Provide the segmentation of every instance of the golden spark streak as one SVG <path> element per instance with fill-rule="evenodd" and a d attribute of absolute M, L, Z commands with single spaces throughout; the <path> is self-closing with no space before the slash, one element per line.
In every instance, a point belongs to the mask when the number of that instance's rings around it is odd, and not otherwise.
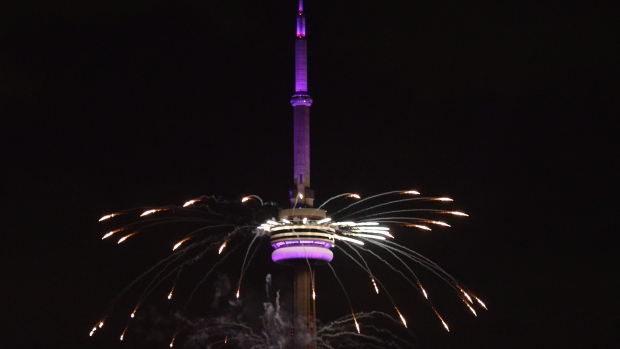
<path fill-rule="evenodd" d="M 98 326 L 100 327 L 98 328 L 102 328 L 104 324 L 104 322 L 102 321 L 100 321 Z"/>
<path fill-rule="evenodd" d="M 247 201 L 250 200 L 250 197 L 243 197 L 241 200 L 242 203 Z"/>
<path fill-rule="evenodd" d="M 425 298 L 428 299 L 428 297 L 427 293 L 424 288 L 421 287 L 421 291 L 422 291 Z"/>
<path fill-rule="evenodd" d="M 184 207 L 186 207 L 192 205 L 198 201 L 198 200 L 193 199 L 191 200 L 190 200 L 184 203 L 183 206 Z"/>
<path fill-rule="evenodd" d="M 352 195 L 349 195 L 346 197 L 359 199 L 362 198 L 357 194 L 350 194 Z"/>
<path fill-rule="evenodd" d="M 163 210 L 165 209 L 151 209 L 149 210 L 148 210 L 144 212 L 139 216 L 141 217 L 146 216 Z"/>
<path fill-rule="evenodd" d="M 119 244 L 126 240 L 128 238 L 136 234 L 138 232 L 134 232 L 134 233 L 129 234 L 125 236 L 118 240 L 117 244 Z"/>
<path fill-rule="evenodd" d="M 236 298 L 239 298 L 240 296 L 240 292 L 238 288 L 236 295 Z"/>
<path fill-rule="evenodd" d="M 111 231 L 103 236 L 102 239 L 102 240 L 105 239 L 110 236 L 120 231 L 125 230 L 122 228 L 121 228 Z"/>
<path fill-rule="evenodd" d="M 99 219 L 99 222 L 106 220 L 121 214 L 122 213 L 113 213 L 111 214 L 105 215 Z"/>
<path fill-rule="evenodd" d="M 372 282 L 377 294 L 379 294 L 379 290 L 375 281 L 373 277 L 371 275 L 371 278 Z"/>
<path fill-rule="evenodd" d="M 399 316 L 405 327 L 406 328 L 407 328 L 407 324 L 405 319 L 404 317 L 397 307 L 395 305 L 395 310 L 396 310 Z"/>
<path fill-rule="evenodd" d="M 408 190 L 410 191 L 405 191 L 400 194 L 403 194 L 419 195 L 421 194 L 417 191 L 413 190 Z"/>
<path fill-rule="evenodd" d="M 446 197 L 439 197 L 441 198 L 436 198 L 433 200 L 442 201 L 453 201 L 453 199 Z"/>
<path fill-rule="evenodd" d="M 188 238 L 190 237 L 186 238 L 180 241 L 176 244 L 174 246 L 172 250 L 174 251 L 175 250 L 179 247 L 182 246 L 180 245 L 191 238 Z"/>
<path fill-rule="evenodd" d="M 137 311 L 137 308 L 135 309 L 134 310 L 131 314 L 131 316 L 130 314 L 131 318 L 134 318 Z"/>
<path fill-rule="evenodd" d="M 469 304 L 465 302 L 465 303 L 471 312 L 477 317 L 477 313 L 476 312 Z"/>
<path fill-rule="evenodd" d="M 224 341 L 225 345 L 228 341 L 228 336 L 226 336 Z"/>
<path fill-rule="evenodd" d="M 404 226 L 409 227 L 414 227 L 425 230 L 430 231 L 432 231 L 433 230 L 428 227 L 423 225 L 413 224 L 407 224 Z"/>
<path fill-rule="evenodd" d="M 447 331 L 448 332 L 450 332 L 449 328 L 445 321 L 443 320 L 441 320 L 443 324 L 443 325 Z"/>
<path fill-rule="evenodd" d="M 354 314 L 353 313 L 353 317 L 358 334 L 359 333 L 361 333 L 360 330 L 360 328 L 356 318 Z"/>
<path fill-rule="evenodd" d="M 469 302 L 470 303 L 474 304 L 473 303 L 473 302 L 471 298 L 468 293 L 467 293 L 462 289 L 460 289 L 461 291 L 467 299 Z"/>
<path fill-rule="evenodd" d="M 448 213 L 453 215 L 462 216 L 468 216 L 466 217 L 470 216 L 462 212 L 456 211 L 449 211 Z"/>
<path fill-rule="evenodd" d="M 221 246 L 219 249 L 218 255 L 219 254 L 221 254 L 223 250 L 226 246 L 227 245 L 227 241 L 225 241 Z"/>
<path fill-rule="evenodd" d="M 89 335 L 90 336 L 92 336 L 94 333 L 94 331 L 91 331 Z"/>
<path fill-rule="evenodd" d="M 486 306 L 482 301 L 482 300 L 477 297 L 474 296 L 475 298 L 482 307 L 486 310 L 488 310 Z"/>

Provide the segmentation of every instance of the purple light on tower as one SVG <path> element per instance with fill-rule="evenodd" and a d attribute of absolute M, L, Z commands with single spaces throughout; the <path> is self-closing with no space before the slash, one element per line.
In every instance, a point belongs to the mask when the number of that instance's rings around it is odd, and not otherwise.
<path fill-rule="evenodd" d="M 294 109 L 294 189 L 290 191 L 290 195 L 291 205 L 295 205 L 299 207 L 313 207 L 314 193 L 310 186 L 310 120 L 309 109 L 312 103 L 312 99 L 308 93 L 307 70 L 307 46 L 305 24 L 305 16 L 303 10 L 303 0 L 299 0 L 298 14 L 296 19 L 297 25 L 295 45 L 295 92 L 290 101 Z"/>

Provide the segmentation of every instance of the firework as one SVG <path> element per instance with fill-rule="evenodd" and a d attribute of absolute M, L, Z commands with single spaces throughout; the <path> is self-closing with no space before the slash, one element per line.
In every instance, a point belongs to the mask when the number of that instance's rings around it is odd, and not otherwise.
<path fill-rule="evenodd" d="M 103 239 L 123 230 L 133 230 L 118 240 L 118 244 L 135 235 L 150 234 L 152 230 L 161 233 L 161 227 L 173 224 L 191 224 L 195 226 L 173 246 L 172 253 L 141 275 L 115 298 L 108 309 L 88 334 L 92 337 L 108 317 L 121 297 L 130 289 L 136 287 L 140 280 L 149 280 L 129 317 L 134 320 L 138 309 L 161 284 L 175 277 L 166 299 L 171 299 L 183 268 L 201 260 L 215 260 L 179 308 L 179 314 L 183 314 L 188 308 L 197 290 L 221 263 L 228 258 L 239 263 L 240 268 L 233 298 L 241 300 L 244 277 L 258 250 L 265 247 L 262 241 L 270 240 L 275 255 L 278 250 L 287 248 L 290 253 L 297 246 L 306 252 L 313 248 L 328 251 L 333 248 L 340 258 L 349 259 L 370 277 L 374 293 L 388 297 L 395 311 L 394 316 L 406 329 L 407 325 L 405 315 L 379 277 L 382 272 L 392 270 L 406 283 L 418 291 L 447 332 L 450 328 L 430 300 L 427 291 L 423 286 L 414 270 L 416 266 L 427 269 L 444 281 L 454 290 L 456 295 L 474 315 L 478 316 L 474 308 L 475 303 L 486 310 L 484 302 L 432 261 L 411 249 L 398 243 L 397 235 L 407 229 L 430 231 L 429 225 L 445 228 L 451 227 L 448 223 L 431 219 L 432 215 L 450 215 L 463 218 L 468 215 L 459 211 L 415 207 L 418 203 L 435 201 L 448 203 L 454 200 L 443 197 L 421 197 L 418 191 L 402 190 L 379 194 L 363 199 L 357 194 L 345 193 L 331 198 L 317 209 L 303 209 L 316 212 L 303 216 L 289 216 L 273 219 L 278 209 L 273 203 L 266 204 L 256 195 L 247 196 L 236 203 L 205 196 L 188 201 L 182 205 L 136 210 L 136 220 L 106 233 Z M 362 335 L 366 326 L 361 326 L 359 320 L 364 318 L 356 314 L 345 284 L 341 281 L 332 265 L 327 263 L 341 287 L 350 309 L 350 320 L 357 334 Z M 371 270 L 368 262 L 369 258 L 382 263 L 385 270 Z M 332 214 L 317 214 L 325 208 L 330 208 L 328 204 L 341 206 Z M 179 338 L 177 329 L 171 338 L 171 348 Z M 131 327 L 127 325 L 120 336 L 122 341 Z M 313 302 L 317 297 L 312 278 L 312 296 Z M 237 340 L 226 333 L 224 342 Z M 115 213 L 100 221 L 106 221 L 121 214 Z M 246 205 L 253 199 L 261 205 Z M 304 238 L 302 231 L 314 231 Z M 126 219 L 130 214 L 129 210 L 122 212 Z M 165 229 L 167 235 L 172 229 Z M 356 201 L 347 204 L 352 199 Z"/>

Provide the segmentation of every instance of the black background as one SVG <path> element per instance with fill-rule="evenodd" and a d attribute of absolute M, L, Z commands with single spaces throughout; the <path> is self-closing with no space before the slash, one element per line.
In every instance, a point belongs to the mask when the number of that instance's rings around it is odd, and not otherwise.
<path fill-rule="evenodd" d="M 429 310 L 406 314 L 421 348 L 610 348 L 618 346 L 615 254 L 615 220 L 618 210 L 617 157 L 618 69 L 611 53 L 619 48 L 613 30 L 616 18 L 603 2 L 528 3 L 504 1 L 447 2 L 395 1 L 315 1 L 306 2 L 312 130 L 312 183 L 318 203 L 345 191 L 367 196 L 389 190 L 416 189 L 426 195 L 454 197 L 451 207 L 470 213 L 470 218 L 450 220 L 454 227 L 429 233 L 409 231 L 402 241 L 438 263 L 482 297 L 491 309 L 474 319 L 457 299 L 435 300 L 453 331 L 447 334 Z M 176 204 L 207 193 L 234 200 L 251 193 L 286 205 L 292 170 L 292 135 L 293 49 L 296 1 L 242 1 L 116 2 L 61 1 L 51 5 L 36 1 L 4 2 L 0 17 L 0 111 L 2 115 L 3 279 L 2 340 L 8 348 L 52 348 L 122 347 L 87 335 L 110 300 L 140 272 L 164 256 L 179 234 L 159 240 L 137 240 L 122 246 L 100 240 L 105 230 L 96 221 L 104 214 L 131 207 Z M 341 295 L 318 299 L 318 317 L 327 321 L 349 313 Z M 349 289 L 373 291 L 362 273 L 358 280 L 348 280 Z M 426 287 L 442 294 L 442 282 L 429 278 Z M 256 270 L 260 278 L 271 270 Z M 408 296 L 394 292 L 406 304 Z M 234 279 L 238 270 L 225 270 Z"/>

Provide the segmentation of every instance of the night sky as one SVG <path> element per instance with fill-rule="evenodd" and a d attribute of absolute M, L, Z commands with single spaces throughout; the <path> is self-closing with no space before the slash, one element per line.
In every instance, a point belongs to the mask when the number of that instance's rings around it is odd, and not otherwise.
<path fill-rule="evenodd" d="M 419 307 L 406 314 L 419 348 L 611 348 L 619 346 L 615 220 L 619 212 L 617 171 L 619 91 L 617 59 L 610 53 L 620 49 L 613 29 L 618 17 L 601 2 L 528 3 L 503 1 L 345 1 L 307 0 L 306 5 L 311 113 L 312 185 L 319 203 L 345 191 L 367 196 L 391 190 L 415 189 L 426 195 L 453 197 L 451 208 L 468 212 L 470 218 L 450 219 L 451 229 L 401 231 L 408 246 L 432 259 L 475 292 L 490 306 L 475 319 L 439 279 L 427 278 L 426 288 L 444 296 L 434 301 L 453 331 L 447 334 L 430 310 Z M 5 1 L 0 12 L 0 95 L 2 169 L 2 340 L 2 348 L 131 348 L 130 343 L 119 345 L 117 332 L 88 338 L 88 333 L 112 299 L 141 272 L 169 253 L 170 244 L 185 233 L 172 231 L 169 236 L 134 240 L 119 246 L 113 241 L 100 241 L 107 229 L 97 222 L 102 215 L 127 208 L 179 204 L 201 195 L 219 195 L 231 201 L 252 193 L 285 206 L 292 183 L 292 106 L 296 1 L 211 0 L 166 2 L 136 1 L 77 2 L 65 0 L 52 5 L 39 1 Z M 329 321 L 350 312 L 341 294 L 320 299 L 318 318 Z M 371 291 L 366 274 L 347 282 L 354 303 Z M 330 271 L 319 272 L 327 290 Z M 259 280 L 272 270 L 253 269 Z M 222 270 L 235 280 L 240 269 Z M 393 295 L 407 302 L 407 294 L 396 289 Z M 390 305 L 377 304 L 376 308 L 391 313 Z M 127 320 L 118 314 L 116 326 L 123 326 Z"/>

